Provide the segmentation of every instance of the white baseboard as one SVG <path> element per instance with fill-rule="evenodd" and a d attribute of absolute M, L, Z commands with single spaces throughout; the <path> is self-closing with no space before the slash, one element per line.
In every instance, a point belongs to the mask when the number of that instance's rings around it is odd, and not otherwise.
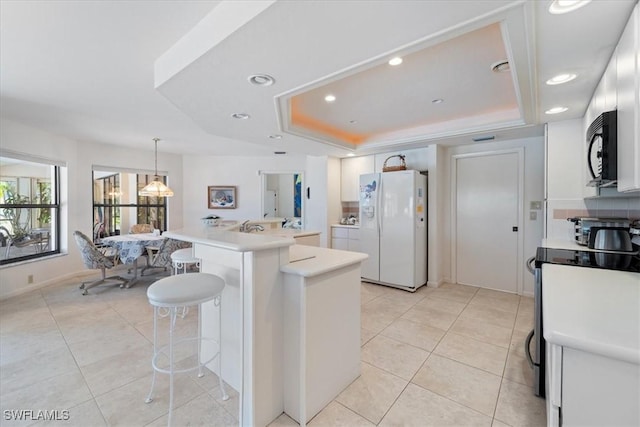
<path fill-rule="evenodd" d="M 31 291 L 38 290 L 57 283 L 64 280 L 68 280 L 74 278 L 82 279 L 80 278 L 97 274 L 95 270 L 80 270 L 80 271 L 68 273 L 63 275 L 40 282 L 21 287 L 6 294 L 0 296 L 0 301 L 1 301 L 27 293 Z"/>
<path fill-rule="evenodd" d="M 440 279 L 436 281 L 428 281 L 427 283 L 427 287 L 437 288 L 444 283 L 448 281 L 445 279 Z"/>

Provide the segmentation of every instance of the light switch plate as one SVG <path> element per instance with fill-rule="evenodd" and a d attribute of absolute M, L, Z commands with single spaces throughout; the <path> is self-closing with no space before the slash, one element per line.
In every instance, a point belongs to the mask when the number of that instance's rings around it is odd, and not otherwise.
<path fill-rule="evenodd" d="M 530 220 L 537 220 L 537 212 L 535 211 L 530 211 Z"/>
<path fill-rule="evenodd" d="M 542 202 L 540 201 L 531 201 L 530 204 L 530 209 L 533 210 L 541 210 L 542 208 Z"/>

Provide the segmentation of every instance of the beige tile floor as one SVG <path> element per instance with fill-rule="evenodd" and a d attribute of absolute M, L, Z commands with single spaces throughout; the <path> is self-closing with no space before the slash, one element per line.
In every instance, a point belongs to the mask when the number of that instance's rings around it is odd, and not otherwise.
<path fill-rule="evenodd" d="M 524 357 L 522 343 L 533 322 L 533 301 L 528 298 L 460 285 L 446 284 L 437 289 L 423 288 L 413 294 L 391 288 L 362 283 L 362 374 L 308 424 L 315 426 L 432 425 L 545 426 L 544 401 L 532 395 L 530 370 Z M 95 288 L 86 297 L 77 289 L 80 279 L 68 280 L 0 303 L 0 425 L 154 426 L 167 425 L 168 380 L 160 374 L 155 399 L 150 405 L 144 403 L 151 379 L 152 313 L 146 298 L 146 289 L 154 279 L 146 278 L 128 291 L 107 285 Z M 221 401 L 216 375 L 209 373 L 200 379 L 194 374 L 177 375 L 174 420 L 174 425 L 237 426 L 238 395 L 231 389 L 231 400 Z M 69 410 L 69 420 L 55 422 L 7 420 L 6 410 Z M 178 326 L 181 334 L 194 330 L 196 317 L 192 311 Z M 296 425 L 288 416 L 282 415 L 271 426 Z M 184 364 L 193 361 L 185 348 L 178 356 Z"/>

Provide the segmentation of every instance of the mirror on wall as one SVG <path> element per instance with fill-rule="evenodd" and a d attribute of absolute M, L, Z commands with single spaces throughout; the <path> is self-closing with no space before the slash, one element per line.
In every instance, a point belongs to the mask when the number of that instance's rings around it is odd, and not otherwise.
<path fill-rule="evenodd" d="M 276 218 L 284 220 L 286 218 L 290 226 L 300 227 L 304 224 L 303 217 L 303 198 L 302 194 L 303 184 L 303 174 L 299 172 L 261 172 L 262 178 L 262 203 L 261 203 L 263 219 L 272 219 Z"/>
<path fill-rule="evenodd" d="M 102 237 L 129 233 L 134 224 L 149 224 L 152 228 L 163 231 L 167 229 L 167 202 L 166 198 L 139 196 L 138 191 L 150 182 L 155 176 L 128 170 L 98 170 L 103 167 L 93 169 L 93 220 L 94 240 L 98 241 Z"/>

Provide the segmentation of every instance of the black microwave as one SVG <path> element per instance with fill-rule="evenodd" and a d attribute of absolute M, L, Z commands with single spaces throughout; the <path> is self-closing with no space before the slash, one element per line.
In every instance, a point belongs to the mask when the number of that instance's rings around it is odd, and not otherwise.
<path fill-rule="evenodd" d="M 599 115 L 596 119 L 589 127 L 586 134 L 587 150 L 587 158 L 588 186 L 601 187 L 617 186 L 617 111 L 613 110 Z"/>

